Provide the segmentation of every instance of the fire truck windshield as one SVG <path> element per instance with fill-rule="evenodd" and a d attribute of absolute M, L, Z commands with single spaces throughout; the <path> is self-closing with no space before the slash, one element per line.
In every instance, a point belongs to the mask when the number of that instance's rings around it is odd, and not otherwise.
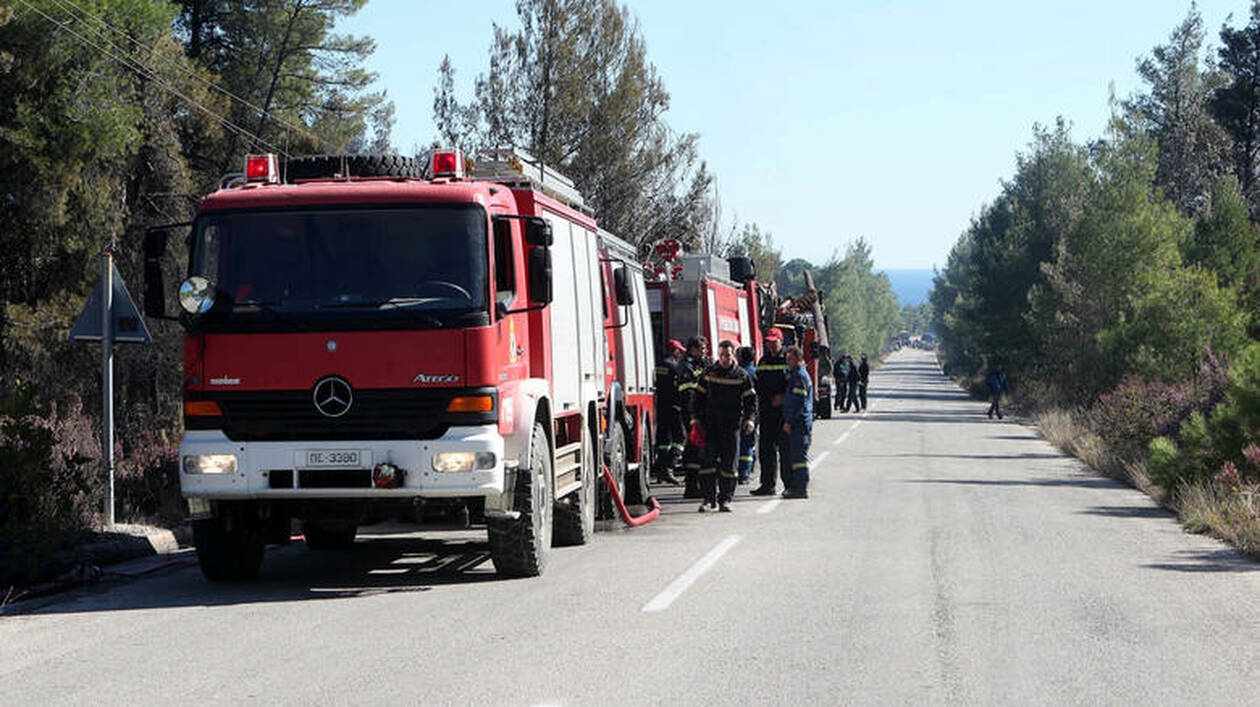
<path fill-rule="evenodd" d="M 400 321 L 423 327 L 438 326 L 475 314 L 487 314 L 487 224 L 485 211 L 475 205 L 437 205 L 433 206 L 212 213 L 201 217 L 195 229 L 190 274 L 207 277 L 216 287 L 216 305 L 207 323 L 213 327 L 334 319 L 353 326 L 398 325 Z"/>

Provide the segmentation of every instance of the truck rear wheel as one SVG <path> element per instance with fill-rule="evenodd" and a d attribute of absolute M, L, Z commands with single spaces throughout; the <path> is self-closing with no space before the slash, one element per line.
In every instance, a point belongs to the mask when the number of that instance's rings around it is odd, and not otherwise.
<path fill-rule="evenodd" d="M 552 463 L 545 431 L 541 423 L 536 423 L 531 434 L 527 464 L 515 473 L 514 508 L 519 514 L 515 519 L 490 516 L 486 518 L 491 559 L 498 573 L 511 577 L 539 576 L 545 568 L 552 534 L 552 510 L 551 487 Z"/>
<path fill-rule="evenodd" d="M 627 469 L 626 446 L 624 432 L 620 424 L 614 423 L 613 430 L 610 436 L 605 454 L 607 464 L 614 481 L 623 495 L 623 501 L 627 486 Z M 613 519 L 618 515 L 611 488 L 600 473 L 598 485 L 599 489 L 598 518 L 603 519 Z"/>
<path fill-rule="evenodd" d="M 596 514 L 597 476 L 602 476 L 598 471 L 593 445 L 594 438 L 588 435 L 582 449 L 581 488 L 567 497 L 556 502 L 554 509 L 554 523 L 553 546 L 573 546 L 585 544 L 594 532 Z"/>
<path fill-rule="evenodd" d="M 256 576 L 261 565 L 265 544 L 265 528 L 251 508 L 236 509 L 228 507 L 220 509 L 220 514 L 213 518 L 192 521 L 194 542 L 200 566 L 205 577 L 212 581 L 236 581 L 252 579 Z"/>
<path fill-rule="evenodd" d="M 647 499 L 651 496 L 650 479 L 651 470 L 654 462 L 652 440 L 648 423 L 648 418 L 644 417 L 641 423 L 641 446 L 637 471 L 628 473 L 624 488 L 624 500 L 627 506 L 634 505 L 642 505 L 647 503 Z"/>
<path fill-rule="evenodd" d="M 353 545 L 357 531 L 357 526 L 353 524 L 329 524 L 306 521 L 303 525 L 303 532 L 307 547 L 312 550 L 324 550 L 348 548 Z"/>

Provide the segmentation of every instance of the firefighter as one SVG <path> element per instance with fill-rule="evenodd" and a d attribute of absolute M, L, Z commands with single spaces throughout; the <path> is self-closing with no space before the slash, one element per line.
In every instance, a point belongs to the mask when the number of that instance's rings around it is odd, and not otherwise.
<path fill-rule="evenodd" d="M 771 327 L 765 335 L 766 352 L 757 364 L 756 391 L 759 404 L 758 421 L 760 425 L 760 438 L 758 444 L 758 454 L 761 468 L 760 485 L 749 493 L 759 496 L 774 495 L 780 466 L 785 474 L 788 470 L 786 464 L 786 436 L 781 434 L 783 397 L 786 389 L 787 371 L 786 361 L 782 352 L 782 332 L 776 327 Z"/>
<path fill-rule="evenodd" d="M 687 340 L 685 356 L 680 364 L 678 390 L 680 397 L 680 409 L 689 415 L 694 408 L 694 399 L 698 382 L 709 364 L 706 357 L 707 343 L 704 337 L 692 337 Z M 686 434 L 681 461 L 684 472 L 684 498 L 701 498 L 701 492 L 698 476 L 703 450 L 703 443 L 699 442 L 700 437 L 695 434 Z"/>
<path fill-rule="evenodd" d="M 683 452 L 686 435 L 686 417 L 681 406 L 683 397 L 678 390 L 681 373 L 680 363 L 686 349 L 680 342 L 671 339 L 668 343 L 666 356 L 655 368 L 657 423 L 656 433 L 657 451 L 653 473 L 656 481 L 676 486 L 680 483 L 673 473 Z"/>
<path fill-rule="evenodd" d="M 731 512 L 730 503 L 737 484 L 736 464 L 741 433 L 751 433 L 755 428 L 756 401 L 757 396 L 752 379 L 736 362 L 734 342 L 723 340 L 718 347 L 718 361 L 708 368 L 698 382 L 694 403 L 694 416 L 706 439 L 702 465 L 698 474 L 704 498 L 698 510 L 702 512 L 716 511 Z"/>
<path fill-rule="evenodd" d="M 794 346 L 787 349 L 786 360 L 788 368 L 788 387 L 784 397 L 782 429 L 788 440 L 788 461 L 790 467 L 785 465 L 784 474 L 785 490 L 781 496 L 786 499 L 803 499 L 808 497 L 809 469 L 808 454 L 811 438 L 813 414 L 813 397 L 812 382 L 803 364 L 803 353 L 799 347 Z"/>

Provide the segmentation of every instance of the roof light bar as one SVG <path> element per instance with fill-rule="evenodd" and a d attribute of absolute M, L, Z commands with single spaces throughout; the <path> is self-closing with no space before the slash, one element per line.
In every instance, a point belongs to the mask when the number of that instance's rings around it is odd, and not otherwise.
<path fill-rule="evenodd" d="M 259 182 L 271 184 L 278 184 L 280 179 L 277 155 L 273 154 L 262 154 L 260 155 L 248 155 L 246 159 L 245 172 L 247 182 Z"/>
<path fill-rule="evenodd" d="M 464 162 L 462 151 L 457 149 L 441 149 L 432 151 L 429 172 L 430 178 L 449 177 L 460 179 L 464 178 Z"/>

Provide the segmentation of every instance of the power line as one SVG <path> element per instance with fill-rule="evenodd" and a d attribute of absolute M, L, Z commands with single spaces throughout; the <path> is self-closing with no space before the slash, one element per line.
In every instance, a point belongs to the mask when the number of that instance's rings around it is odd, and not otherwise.
<path fill-rule="evenodd" d="M 98 45 L 68 27 L 66 23 L 58 21 L 33 5 L 27 0 L 16 0 L 51 23 L 55 28 L 65 31 L 83 45 L 97 50 L 138 74 L 155 82 L 190 105 L 204 112 L 225 127 L 245 137 L 252 139 L 272 152 L 284 154 L 287 159 L 288 154 L 247 129 L 237 125 L 224 117 L 220 116 L 199 102 L 180 91 L 170 82 L 132 59 L 121 57 Z"/>
<path fill-rule="evenodd" d="M 157 59 L 188 77 L 252 110 L 259 115 L 269 119 L 281 126 L 310 138 L 327 149 L 332 147 L 327 141 L 300 126 L 295 125 L 207 79 L 192 70 L 158 53 L 154 49 L 149 51 L 150 57 Z M 125 39 L 138 49 L 144 50 L 143 44 L 124 30 L 114 25 L 99 15 L 93 13 L 72 0 L 55 0 L 51 0 L 77 20 L 86 24 L 86 20 L 94 21 Z M 114 48 L 119 48 L 99 30 L 91 30 Z M 83 14 L 82 19 L 76 12 Z"/>

